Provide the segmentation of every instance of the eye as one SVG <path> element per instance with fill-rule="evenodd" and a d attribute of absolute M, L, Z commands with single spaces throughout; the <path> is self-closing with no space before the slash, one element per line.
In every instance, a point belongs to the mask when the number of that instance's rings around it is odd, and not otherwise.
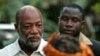
<path fill-rule="evenodd" d="M 66 16 L 60 18 L 65 21 L 68 20 L 68 17 L 64 17 Z"/>
<path fill-rule="evenodd" d="M 24 25 L 23 28 L 25 29 L 29 29 L 30 27 L 30 25 Z"/>
<path fill-rule="evenodd" d="M 68 17 L 67 16 L 63 16 L 59 19 L 64 21 L 68 20 Z"/>
<path fill-rule="evenodd" d="M 38 27 L 41 28 L 42 27 L 42 23 L 37 24 Z"/>
<path fill-rule="evenodd" d="M 80 20 L 78 18 L 74 17 L 72 18 L 73 22 L 79 22 Z"/>
<path fill-rule="evenodd" d="M 73 20 L 74 22 L 78 22 L 80 20 L 74 19 Z"/>

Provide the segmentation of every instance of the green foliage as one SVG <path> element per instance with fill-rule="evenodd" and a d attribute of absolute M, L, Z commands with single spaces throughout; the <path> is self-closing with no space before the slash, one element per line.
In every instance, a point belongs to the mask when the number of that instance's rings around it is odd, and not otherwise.
<path fill-rule="evenodd" d="M 46 40 L 48 39 L 49 35 L 53 33 L 53 32 L 57 32 L 58 30 L 58 25 L 52 21 L 47 18 L 47 14 L 44 12 L 42 13 L 43 17 L 43 23 L 44 29 L 44 33 L 43 34 L 45 35 L 43 35 Z"/>
<path fill-rule="evenodd" d="M 8 19 L 10 22 L 14 22 L 15 20 L 15 15 L 17 10 L 22 6 L 23 6 L 23 4 L 21 0 L 8 0 L 10 1 L 6 0 L 8 1 L 1 1 L 4 3 L 0 4 L 0 19 L 1 17 L 0 21 L 1 23 L 3 19 L 3 23 L 5 21 L 6 23 Z"/>
<path fill-rule="evenodd" d="M 44 18 L 44 38 L 47 39 L 49 35 L 53 33 L 53 32 L 57 32 L 58 29 L 56 24 L 52 21 L 48 19 Z"/>
<path fill-rule="evenodd" d="M 34 6 L 36 6 L 40 3 L 38 2 L 42 0 L 31 0 L 30 4 Z"/>
<path fill-rule="evenodd" d="M 96 12 L 100 13 L 100 2 L 96 3 L 93 7 L 92 5 L 92 9 Z"/>

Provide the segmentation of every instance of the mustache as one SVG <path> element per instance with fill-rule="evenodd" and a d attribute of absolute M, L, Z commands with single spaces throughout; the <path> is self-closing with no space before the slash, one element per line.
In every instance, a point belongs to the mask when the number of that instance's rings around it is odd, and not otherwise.
<path fill-rule="evenodd" d="M 39 35 L 28 35 L 28 38 L 39 38 L 41 36 Z"/>

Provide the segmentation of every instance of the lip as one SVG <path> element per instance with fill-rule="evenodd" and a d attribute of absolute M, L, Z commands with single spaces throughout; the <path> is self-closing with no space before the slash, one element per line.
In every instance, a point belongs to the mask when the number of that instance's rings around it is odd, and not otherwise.
<path fill-rule="evenodd" d="M 38 38 L 34 37 L 28 39 L 32 42 L 34 42 L 38 41 Z"/>
<path fill-rule="evenodd" d="M 63 30 L 68 34 L 73 34 L 73 30 Z"/>

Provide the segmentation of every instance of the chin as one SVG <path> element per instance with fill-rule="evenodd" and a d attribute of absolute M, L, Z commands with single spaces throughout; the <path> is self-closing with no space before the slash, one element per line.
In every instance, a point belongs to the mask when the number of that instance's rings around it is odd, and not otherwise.
<path fill-rule="evenodd" d="M 40 42 L 41 41 L 36 41 L 38 42 L 29 42 L 29 46 L 32 48 L 35 48 L 39 46 Z"/>

